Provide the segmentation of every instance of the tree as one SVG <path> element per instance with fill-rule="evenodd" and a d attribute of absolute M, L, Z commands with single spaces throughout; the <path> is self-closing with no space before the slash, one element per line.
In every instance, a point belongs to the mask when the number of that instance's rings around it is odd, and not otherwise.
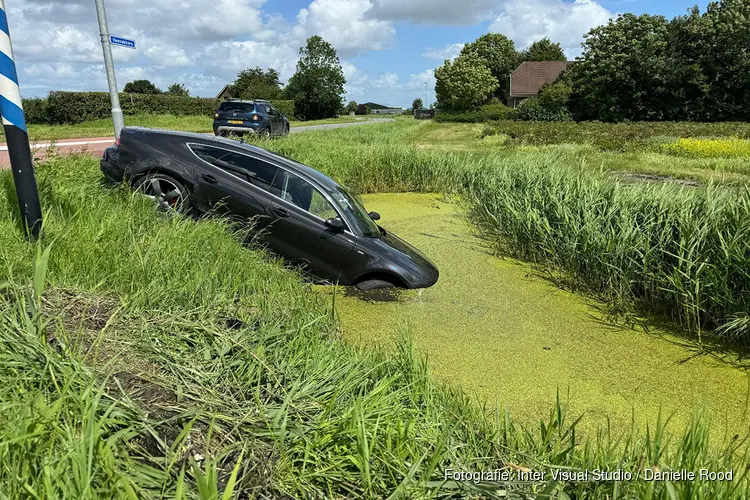
<path fill-rule="evenodd" d="M 464 46 L 460 55 L 465 56 L 471 54 L 476 55 L 490 71 L 492 75 L 498 83 L 498 86 L 492 90 L 492 94 L 504 102 L 506 101 L 507 88 L 510 74 L 519 64 L 517 53 L 513 42 L 502 34 L 490 33 L 481 36 L 473 42 Z"/>
<path fill-rule="evenodd" d="M 750 117 L 750 63 L 750 53 L 747 42 L 750 38 L 750 3 L 745 0 L 723 0 L 709 4 L 703 15 L 696 6 L 685 16 L 675 18 L 670 24 L 668 43 L 670 50 L 668 70 L 673 81 L 669 88 L 670 103 L 681 111 L 675 119 L 689 119 L 709 121 L 724 120 L 747 121 Z"/>
<path fill-rule="evenodd" d="M 172 95 L 179 96 L 189 97 L 189 90 L 182 84 L 178 83 L 174 83 L 167 88 L 166 94 Z"/>
<path fill-rule="evenodd" d="M 435 90 L 440 107 L 455 110 L 465 110 L 485 103 L 493 92 L 498 88 L 498 81 L 479 56 L 472 52 L 458 56 L 453 62 L 447 59 L 443 65 L 435 70 L 435 76 L 437 81 Z"/>
<path fill-rule="evenodd" d="M 135 80 L 126 84 L 122 92 L 128 93 L 139 94 L 158 94 L 162 93 L 161 90 L 148 80 L 143 79 L 141 80 Z"/>
<path fill-rule="evenodd" d="M 296 72 L 291 78 L 287 87 L 287 93 L 295 102 L 295 113 L 305 119 L 317 119 L 334 117 L 341 106 L 346 80 L 338 57 L 334 48 L 320 36 L 309 37 L 305 46 L 300 48 L 300 58 L 297 64 Z"/>
<path fill-rule="evenodd" d="M 552 42 L 549 38 L 546 37 L 534 42 L 525 50 L 521 53 L 520 58 L 521 61 L 568 61 L 559 43 Z"/>
<path fill-rule="evenodd" d="M 668 21 L 662 16 L 624 14 L 604 25 L 592 29 L 585 37 L 583 54 L 572 69 L 572 93 L 570 101 L 571 110 L 576 119 L 594 119 L 606 121 L 639 120 L 660 120 L 669 118 L 669 100 L 664 98 L 673 82 L 668 57 Z"/>
<path fill-rule="evenodd" d="M 230 89 L 233 96 L 242 99 L 262 99 L 271 100 L 280 98 L 282 91 L 278 72 L 272 68 L 264 71 L 261 67 L 243 69 L 238 74 Z"/>
<path fill-rule="evenodd" d="M 352 112 L 356 113 L 358 109 L 358 105 L 357 102 L 352 100 L 353 101 L 350 101 L 346 107 L 346 111 L 349 113 L 353 113 Z"/>
<path fill-rule="evenodd" d="M 423 102 L 421 98 L 415 98 L 412 104 L 412 110 L 422 109 L 424 106 Z"/>

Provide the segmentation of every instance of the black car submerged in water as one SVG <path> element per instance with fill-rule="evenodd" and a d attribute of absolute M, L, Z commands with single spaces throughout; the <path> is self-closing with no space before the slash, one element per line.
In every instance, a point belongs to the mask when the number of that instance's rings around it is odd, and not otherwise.
<path fill-rule="evenodd" d="M 415 248 L 376 224 L 379 214 L 365 210 L 359 201 L 333 180 L 308 166 L 257 147 L 232 140 L 204 135 L 153 129 L 125 127 L 117 144 L 106 150 L 101 161 L 102 173 L 113 182 L 127 181 L 166 207 L 189 209 L 201 213 L 212 212 L 254 220 L 261 239 L 270 248 L 290 260 L 304 264 L 312 274 L 327 281 L 356 286 L 363 290 L 391 287 L 424 288 L 434 285 L 440 276 L 437 267 Z"/>

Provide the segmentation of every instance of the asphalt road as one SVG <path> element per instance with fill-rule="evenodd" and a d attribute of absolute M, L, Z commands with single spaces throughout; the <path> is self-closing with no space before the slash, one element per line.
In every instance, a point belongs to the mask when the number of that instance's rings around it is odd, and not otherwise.
<path fill-rule="evenodd" d="M 67 139 L 55 142 L 54 144 L 56 152 L 62 156 L 72 153 L 78 153 L 85 152 L 97 157 L 101 156 L 104 150 L 114 143 L 114 137 L 97 137 L 95 138 L 87 138 Z M 298 133 L 310 131 L 343 128 L 372 124 L 390 122 L 395 121 L 391 118 L 377 118 L 355 122 L 313 125 L 307 126 L 292 127 L 290 133 Z M 45 159 L 52 144 L 50 141 L 41 141 L 31 144 L 31 147 L 35 160 Z M 7 145 L 3 142 L 0 146 L 0 168 L 8 168 L 10 165 Z"/>

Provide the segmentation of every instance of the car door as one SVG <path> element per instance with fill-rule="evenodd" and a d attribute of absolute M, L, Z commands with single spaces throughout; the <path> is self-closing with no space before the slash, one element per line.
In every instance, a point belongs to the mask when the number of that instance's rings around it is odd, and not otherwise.
<path fill-rule="evenodd" d="M 272 135 L 277 136 L 280 132 L 280 124 L 279 119 L 280 117 L 275 109 L 270 105 L 266 103 L 265 108 L 271 124 L 271 131 Z"/>
<path fill-rule="evenodd" d="M 199 197 L 204 204 L 217 213 L 245 220 L 251 219 L 259 231 L 265 229 L 271 219 L 271 214 L 273 197 L 269 191 L 275 177 L 279 171 L 278 167 L 251 156 L 204 144 L 190 144 L 189 147 L 202 163 L 196 167 L 196 175 L 199 183 L 195 195 Z"/>
<path fill-rule="evenodd" d="M 305 265 L 314 275 L 332 282 L 350 283 L 358 263 L 358 255 L 356 249 L 356 236 L 349 230 L 335 230 L 325 225 L 325 219 L 340 216 L 326 196 L 316 187 L 297 175 L 282 169 L 276 178 L 273 189 L 277 197 L 274 204 L 273 214 L 268 233 L 268 244 L 281 254 L 298 263 Z"/>

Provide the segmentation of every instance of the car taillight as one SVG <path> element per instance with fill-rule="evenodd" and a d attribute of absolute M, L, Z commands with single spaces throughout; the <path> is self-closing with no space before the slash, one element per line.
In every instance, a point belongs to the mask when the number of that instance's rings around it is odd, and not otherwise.
<path fill-rule="evenodd" d="M 116 137 L 115 145 L 119 147 L 121 143 L 121 140 L 119 136 L 117 139 Z"/>
<path fill-rule="evenodd" d="M 256 122 L 260 120 L 260 116 L 256 114 L 253 114 L 251 118 L 252 120 L 252 121 Z"/>

